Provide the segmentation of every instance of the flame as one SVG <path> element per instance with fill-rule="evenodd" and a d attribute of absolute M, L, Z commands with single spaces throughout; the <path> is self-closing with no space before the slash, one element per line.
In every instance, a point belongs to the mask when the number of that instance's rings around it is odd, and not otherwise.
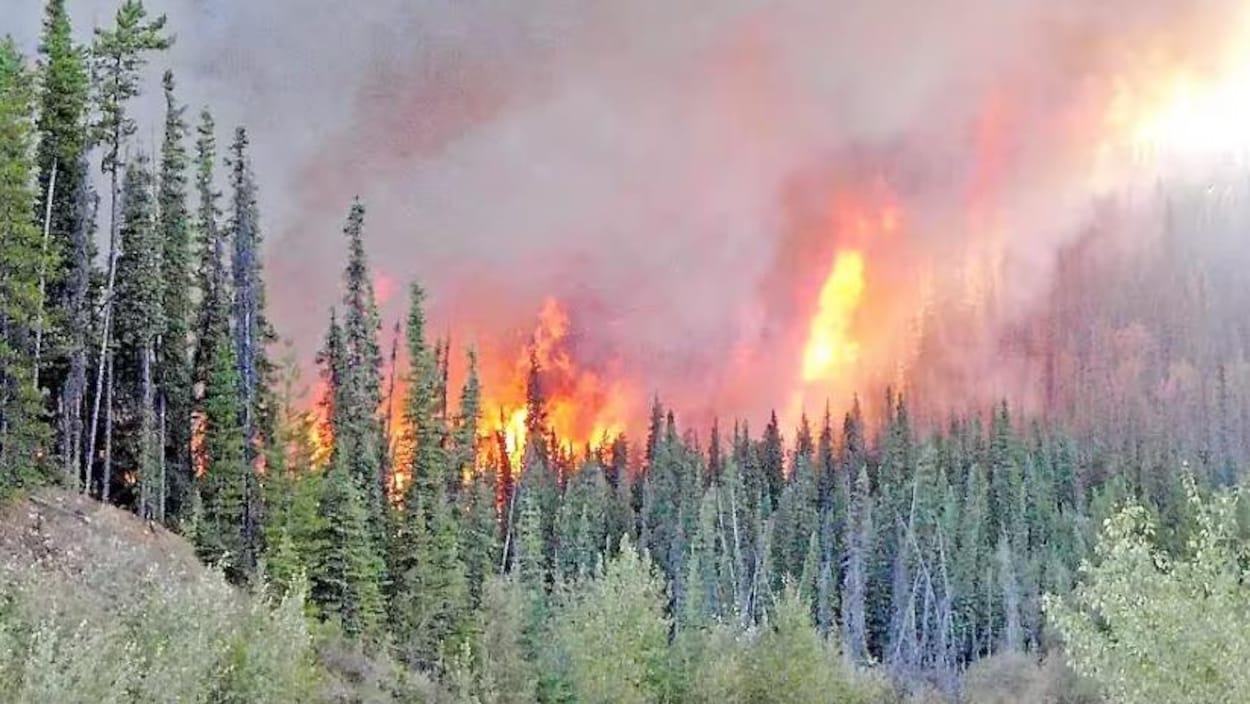
<path fill-rule="evenodd" d="M 511 467 L 520 468 L 526 446 L 529 423 L 526 401 L 531 359 L 540 367 L 540 385 L 544 398 L 548 429 L 566 451 L 599 447 L 623 431 L 633 395 L 623 381 L 579 365 L 575 360 L 569 315 L 557 300 L 549 297 L 539 311 L 537 324 L 528 342 L 512 355 L 497 350 L 494 357 L 512 361 L 492 365 L 488 358 L 483 369 L 483 389 L 488 394 L 483 405 L 485 424 L 482 438 L 489 443 L 501 436 Z"/>
<path fill-rule="evenodd" d="M 331 391 L 325 379 L 319 379 L 313 393 L 314 404 L 304 420 L 305 441 L 309 454 L 310 469 L 321 469 L 328 466 L 333 449 L 333 430 L 330 417 Z"/>
<path fill-rule="evenodd" d="M 851 333 L 852 319 L 861 302 L 864 291 L 864 259 L 861 251 L 849 250 L 837 253 L 831 271 L 821 289 L 819 297 L 819 309 L 811 321 L 808 341 L 804 349 L 802 375 L 805 384 L 835 377 L 843 370 L 858 361 L 860 346 Z"/>

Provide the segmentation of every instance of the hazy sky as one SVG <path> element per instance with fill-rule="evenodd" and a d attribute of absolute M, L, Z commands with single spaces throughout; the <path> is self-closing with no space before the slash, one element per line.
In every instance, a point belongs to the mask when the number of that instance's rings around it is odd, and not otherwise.
<path fill-rule="evenodd" d="M 1133 61 L 1124 46 L 1195 44 L 1234 13 L 1232 1 L 943 0 L 939 2 L 794 0 L 446 1 L 380 0 L 151 0 L 149 9 L 168 13 L 178 45 L 156 65 L 172 64 L 192 110 L 211 104 L 223 134 L 240 122 L 251 129 L 267 245 L 271 307 L 280 330 L 310 356 L 335 298 L 343 250 L 340 226 L 353 195 L 365 199 L 369 251 L 390 292 L 419 276 L 432 294 L 435 321 L 467 337 L 522 335 L 546 295 L 562 298 L 580 330 L 579 354 L 646 370 L 652 384 L 686 384 L 689 396 L 715 396 L 724 370 L 707 362 L 762 343 L 796 312 L 779 309 L 781 279 L 827 268 L 828 243 L 808 257 L 783 250 L 806 241 L 795 237 L 792 195 L 808 184 L 889 175 L 913 212 L 907 250 L 932 253 L 956 247 L 965 237 L 951 219 L 980 179 L 993 179 L 992 200 L 1008 235 L 1007 258 L 1024 304 L 1046 285 L 1047 259 L 1078 227 L 1083 208 L 1064 149 L 1071 136 L 1053 110 L 1080 111 L 1084 90 Z M 41 9 L 37 0 L 8 0 L 0 28 L 32 47 Z M 69 0 L 78 27 L 108 22 L 114 2 Z M 154 81 L 137 110 L 155 116 L 161 105 Z M 794 355 L 785 349 L 764 375 L 787 373 Z M 387 325 L 400 314 L 400 294 L 384 308 Z M 148 127 L 139 140 L 150 146 L 158 136 Z"/>

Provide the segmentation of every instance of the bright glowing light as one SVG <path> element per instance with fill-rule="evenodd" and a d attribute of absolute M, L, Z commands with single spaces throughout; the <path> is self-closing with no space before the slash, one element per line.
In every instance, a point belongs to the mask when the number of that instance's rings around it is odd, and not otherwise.
<path fill-rule="evenodd" d="M 597 448 L 624 430 L 623 418 L 628 417 L 632 395 L 623 381 L 579 365 L 574 358 L 570 339 L 571 323 L 568 315 L 558 301 L 549 298 L 540 311 L 530 343 L 520 349 L 502 353 L 503 358 L 515 361 L 489 366 L 503 368 L 503 375 L 486 373 L 483 387 L 489 395 L 483 404 L 485 411 L 484 441 L 489 443 L 502 436 L 503 449 L 514 472 L 521 467 L 527 440 L 526 389 L 532 357 L 539 364 L 548 428 L 566 448 L 579 452 L 585 447 Z M 489 359 L 492 351 L 488 349 L 483 354 Z"/>
<path fill-rule="evenodd" d="M 865 287 L 863 255 L 857 250 L 839 252 L 835 258 L 832 269 L 820 291 L 818 312 L 812 320 L 803 359 L 803 379 L 805 383 L 836 378 L 840 372 L 858 361 L 860 347 L 851 330 L 854 314 L 859 308 Z"/>
<path fill-rule="evenodd" d="M 1214 53 L 1215 60 L 1197 62 L 1182 54 L 1153 61 L 1144 60 L 1144 75 L 1123 79 L 1117 87 L 1109 117 L 1113 130 L 1138 153 L 1159 157 L 1206 158 L 1250 153 L 1250 22 L 1242 21 L 1239 31 L 1229 32 L 1232 39 L 1223 50 Z"/>

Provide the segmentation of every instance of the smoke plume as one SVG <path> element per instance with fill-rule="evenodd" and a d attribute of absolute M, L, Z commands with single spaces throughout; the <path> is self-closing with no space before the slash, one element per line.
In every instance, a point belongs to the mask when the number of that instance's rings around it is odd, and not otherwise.
<path fill-rule="evenodd" d="M 179 42 L 169 57 L 193 108 L 209 103 L 222 125 L 245 124 L 251 129 L 260 184 L 272 318 L 309 359 L 336 298 L 343 256 L 342 219 L 356 194 L 368 205 L 367 241 L 389 324 L 402 314 L 404 282 L 417 278 L 430 290 L 434 328 L 465 344 L 508 355 L 526 343 L 547 298 L 559 300 L 571 321 L 566 343 L 576 364 L 628 380 L 637 421 L 654 390 L 693 417 L 766 414 L 844 404 L 852 392 L 915 378 L 974 403 L 1000 395 L 1038 398 L 1037 369 L 1004 353 L 1003 342 L 1050 298 L 1059 252 L 1091 231 L 1100 199 L 1123 184 L 1123 164 L 1105 156 L 1120 107 L 1146 101 L 1159 64 L 1214 71 L 1238 8 L 1232 0 L 992 1 L 640 0 L 616 3 L 539 0 L 523 3 L 300 0 L 151 0 L 151 10 L 168 13 Z M 797 374 L 818 292 L 836 253 L 847 246 L 864 251 L 866 288 L 851 327 L 860 344 L 859 362 L 844 378 L 803 384 Z M 12 28 L 33 46 L 39 12 L 37 0 L 18 0 Z M 77 24 L 107 23 L 112 2 L 70 2 Z M 847 222 L 889 216 L 896 224 L 858 229 Z M 941 343 L 931 367 L 914 369 L 925 347 Z M 154 116 L 160 108 L 154 84 L 140 110 Z M 959 332 L 932 326 L 964 316 Z"/>

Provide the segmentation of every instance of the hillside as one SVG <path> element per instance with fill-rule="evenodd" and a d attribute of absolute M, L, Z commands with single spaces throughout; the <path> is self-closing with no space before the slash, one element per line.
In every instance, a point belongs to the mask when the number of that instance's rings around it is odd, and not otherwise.
<path fill-rule="evenodd" d="M 38 575 L 40 579 L 63 581 L 76 592 L 104 605 L 113 602 L 121 595 L 132 592 L 151 576 L 170 582 L 189 583 L 210 578 L 211 573 L 198 560 L 191 545 L 184 539 L 158 524 L 139 520 L 134 514 L 72 492 L 46 489 L 12 502 L 0 511 L 0 562 L 7 577 Z M 106 574 L 110 579 L 100 580 Z"/>
<path fill-rule="evenodd" d="M 309 701 L 321 681 L 314 671 L 311 643 L 299 595 L 273 603 L 238 592 L 215 571 L 200 565 L 189 543 L 169 531 L 126 512 L 73 493 L 48 490 L 10 501 L 0 512 L 0 701 L 7 702 L 298 702 Z"/>

